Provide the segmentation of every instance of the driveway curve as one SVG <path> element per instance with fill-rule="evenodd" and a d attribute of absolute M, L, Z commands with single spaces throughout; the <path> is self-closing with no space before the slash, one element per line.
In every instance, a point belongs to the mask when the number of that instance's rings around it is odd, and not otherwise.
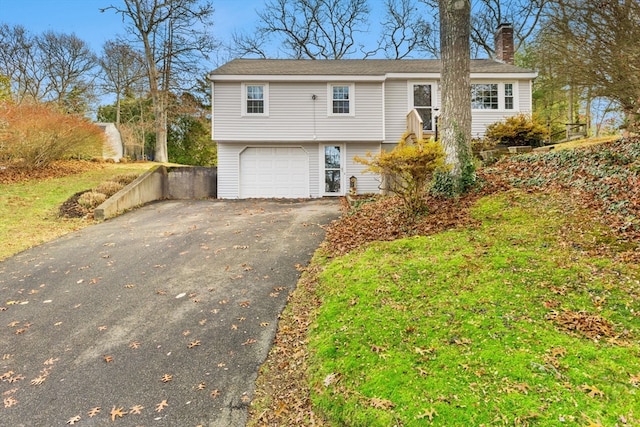
<path fill-rule="evenodd" d="M 17 427 L 86 426 L 244 426 L 252 397 L 257 370 L 266 357 L 277 327 L 277 319 L 299 277 L 300 266 L 305 266 L 325 235 L 322 226 L 339 216 L 339 202 L 333 198 L 307 201 L 241 200 L 166 201 L 152 204 L 26 251 L 0 262 L 0 404 L 0 425 Z"/>

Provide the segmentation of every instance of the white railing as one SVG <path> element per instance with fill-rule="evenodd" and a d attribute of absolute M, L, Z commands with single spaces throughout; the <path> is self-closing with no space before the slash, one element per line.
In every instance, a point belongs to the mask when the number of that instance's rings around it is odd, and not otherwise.
<path fill-rule="evenodd" d="M 412 109 L 406 116 L 406 129 L 409 134 L 413 134 L 415 136 L 415 140 L 418 141 L 423 139 L 423 121 L 420 115 L 416 109 Z"/>

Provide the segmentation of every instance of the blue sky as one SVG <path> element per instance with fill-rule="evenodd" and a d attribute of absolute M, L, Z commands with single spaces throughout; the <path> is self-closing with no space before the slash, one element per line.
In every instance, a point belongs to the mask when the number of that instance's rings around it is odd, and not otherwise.
<path fill-rule="evenodd" d="M 5 23 L 11 25 L 20 24 L 32 33 L 37 34 L 49 30 L 64 33 L 74 33 L 80 38 L 88 42 L 95 52 L 99 53 L 105 41 L 125 33 L 121 17 L 112 11 L 101 13 L 98 9 L 111 5 L 121 5 L 123 0 L 0 0 L 0 23 Z M 262 9 L 265 0 L 214 0 L 214 35 L 221 40 L 226 40 L 233 29 L 253 28 L 257 18 L 255 11 Z"/>

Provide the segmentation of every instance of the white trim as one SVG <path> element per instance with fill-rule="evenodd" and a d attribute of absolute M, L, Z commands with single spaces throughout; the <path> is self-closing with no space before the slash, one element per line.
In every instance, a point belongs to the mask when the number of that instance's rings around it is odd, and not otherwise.
<path fill-rule="evenodd" d="M 242 88 L 241 115 L 244 117 L 269 117 L 269 82 L 242 82 Z M 263 113 L 247 113 L 247 86 L 263 86 Z"/>
<path fill-rule="evenodd" d="M 319 145 L 319 182 L 320 190 L 319 194 L 322 196 L 344 196 L 346 193 L 346 187 L 345 189 L 346 181 L 346 144 L 342 143 L 323 143 Z M 340 147 L 340 192 L 327 192 L 325 185 L 325 147 L 335 147 Z"/>
<path fill-rule="evenodd" d="M 210 81 L 266 81 L 305 82 L 336 82 L 351 81 L 374 82 L 381 82 L 385 80 L 385 75 L 379 75 L 363 76 L 361 75 L 279 75 L 210 75 Z"/>
<path fill-rule="evenodd" d="M 356 96 L 354 83 L 338 82 L 327 83 L 327 116 L 332 117 L 353 117 L 356 115 L 355 110 L 355 96 Z M 333 113 L 333 87 L 340 87 L 345 86 L 349 88 L 348 100 L 349 102 L 349 113 Z"/>
<path fill-rule="evenodd" d="M 211 83 L 211 140 L 213 141 L 215 140 L 214 123 L 213 117 L 214 112 L 215 98 L 215 84 L 212 80 Z"/>
<path fill-rule="evenodd" d="M 209 75 L 209 80 L 214 81 L 279 81 L 294 82 L 298 81 L 303 82 L 339 82 L 343 81 L 378 82 L 382 82 L 391 79 L 417 79 L 421 80 L 426 79 L 433 79 L 440 80 L 441 73 L 428 72 L 430 73 L 387 73 L 383 75 L 315 75 L 263 75 L 259 74 L 251 75 Z M 538 76 L 538 72 L 485 73 L 487 72 L 479 73 L 470 73 L 470 79 L 499 79 L 503 80 L 514 79 L 519 80 L 533 79 Z"/>
<path fill-rule="evenodd" d="M 438 96 L 437 98 L 438 85 L 437 81 L 431 80 L 426 80 L 411 80 L 407 81 L 407 113 L 415 108 L 414 103 L 414 96 L 413 89 L 414 85 L 431 85 L 431 95 L 432 125 L 432 132 L 435 128 L 435 116 L 436 110 L 440 108 L 437 103 Z"/>

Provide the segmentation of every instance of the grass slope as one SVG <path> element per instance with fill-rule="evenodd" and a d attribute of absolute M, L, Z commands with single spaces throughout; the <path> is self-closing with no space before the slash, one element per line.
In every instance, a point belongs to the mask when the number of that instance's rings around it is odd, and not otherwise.
<path fill-rule="evenodd" d="M 71 231 L 78 229 L 87 224 L 85 219 L 63 219 L 58 216 L 58 207 L 75 193 L 93 188 L 109 178 L 120 174 L 134 172 L 141 173 L 149 169 L 152 165 L 135 163 L 129 164 L 98 164 L 86 163 L 86 167 L 75 169 L 72 174 L 65 170 L 51 171 L 44 177 L 29 179 L 28 172 L 14 180 L 0 180 L 7 183 L 0 183 L 0 243 L 0 260 L 33 246 L 53 239 Z"/>
<path fill-rule="evenodd" d="M 516 191 L 482 198 L 471 211 L 481 226 L 371 245 L 364 251 L 332 261 L 321 275 L 317 294 L 322 303 L 310 335 L 310 381 L 314 405 L 333 425 L 360 426 L 397 426 L 566 425 L 590 426 L 640 425 L 640 317 L 638 267 L 617 262 L 597 251 L 604 239 L 611 239 L 604 228 L 562 194 L 532 194 Z M 583 225 L 573 233 L 572 224 Z"/>

